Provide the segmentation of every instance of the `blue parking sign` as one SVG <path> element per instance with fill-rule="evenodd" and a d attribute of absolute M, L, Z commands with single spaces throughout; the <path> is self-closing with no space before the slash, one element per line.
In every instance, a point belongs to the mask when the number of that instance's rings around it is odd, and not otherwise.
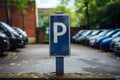
<path fill-rule="evenodd" d="M 68 14 L 52 14 L 51 16 L 50 14 L 49 28 L 50 26 L 49 30 L 50 28 L 50 36 L 49 34 L 50 38 L 48 39 L 50 39 L 49 44 L 50 42 L 50 56 L 55 56 L 59 57 L 62 56 L 60 57 L 65 56 L 69 56 L 70 54 L 70 24 L 69 26 L 70 22 L 70 18 Z"/>

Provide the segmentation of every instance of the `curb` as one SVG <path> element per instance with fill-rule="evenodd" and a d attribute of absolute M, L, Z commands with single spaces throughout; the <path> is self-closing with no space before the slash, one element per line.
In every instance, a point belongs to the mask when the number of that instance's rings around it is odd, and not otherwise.
<path fill-rule="evenodd" d="M 116 76 L 109 74 L 99 74 L 85 73 L 66 73 L 62 76 L 56 76 L 56 74 L 54 73 L 35 73 L 31 72 L 29 73 L 0 73 L 0 80 L 120 80 L 120 76 Z"/>

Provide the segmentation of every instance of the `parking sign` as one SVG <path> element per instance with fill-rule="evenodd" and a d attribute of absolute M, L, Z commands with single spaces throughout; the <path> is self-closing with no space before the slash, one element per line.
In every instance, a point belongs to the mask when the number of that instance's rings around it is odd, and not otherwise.
<path fill-rule="evenodd" d="M 50 56 L 59 56 L 57 57 L 64 56 L 69 56 L 70 54 L 70 28 L 69 24 L 70 18 L 69 20 L 69 15 L 65 14 L 52 14 L 51 16 L 50 14 L 50 19 L 49 23 L 51 24 L 49 24 L 50 30 L 50 36 L 49 34 L 50 38 L 50 42 L 49 40 L 50 44 Z"/>

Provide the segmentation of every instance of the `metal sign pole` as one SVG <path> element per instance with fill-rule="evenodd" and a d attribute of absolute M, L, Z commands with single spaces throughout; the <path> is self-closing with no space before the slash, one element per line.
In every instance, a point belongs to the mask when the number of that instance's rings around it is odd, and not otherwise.
<path fill-rule="evenodd" d="M 64 57 L 56 57 L 56 75 L 64 75 Z"/>

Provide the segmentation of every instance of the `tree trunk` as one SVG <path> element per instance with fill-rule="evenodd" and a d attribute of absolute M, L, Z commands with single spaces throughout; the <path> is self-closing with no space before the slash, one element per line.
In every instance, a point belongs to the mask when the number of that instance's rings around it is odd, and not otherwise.
<path fill-rule="evenodd" d="M 23 31 L 24 29 L 25 31 L 25 17 L 23 12 L 21 12 L 22 20 Z"/>
<path fill-rule="evenodd" d="M 86 11 L 85 12 L 87 20 L 87 24 L 86 28 L 89 29 L 90 29 L 90 21 L 88 9 L 88 2 L 85 2 Z"/>
<path fill-rule="evenodd" d="M 7 24 L 11 25 L 10 22 L 10 12 L 8 4 L 8 0 L 4 0 L 5 6 L 5 11 L 7 20 Z"/>

